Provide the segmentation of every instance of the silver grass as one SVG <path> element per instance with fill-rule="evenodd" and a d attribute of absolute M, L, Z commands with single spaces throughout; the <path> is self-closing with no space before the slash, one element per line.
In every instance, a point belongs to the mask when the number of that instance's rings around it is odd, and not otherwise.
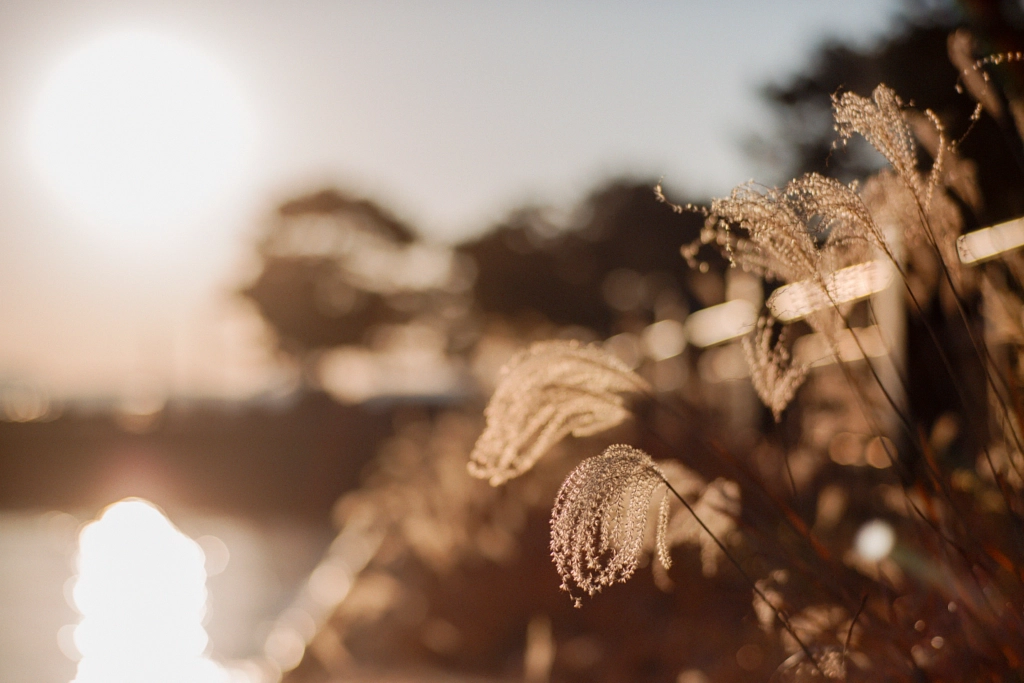
<path fill-rule="evenodd" d="M 978 168 L 976 162 L 960 156 L 955 144 L 946 142 L 944 132 L 941 126 L 936 126 L 933 118 L 919 112 L 909 111 L 905 114 L 917 140 L 933 159 L 943 158 L 941 184 L 948 188 L 976 213 L 982 210 L 984 202 L 978 182 Z"/>
<path fill-rule="evenodd" d="M 959 284 L 963 276 L 955 248 L 955 240 L 962 228 L 961 214 L 945 189 L 950 189 L 976 211 L 981 203 L 973 166 L 958 157 L 955 144 L 947 141 L 943 125 L 935 113 L 927 109 L 920 113 L 903 110 L 903 103 L 893 91 L 883 84 L 876 87 L 870 100 L 849 92 L 833 99 L 836 128 L 844 142 L 855 133 L 861 135 L 889 161 L 893 171 L 879 173 L 867 182 L 862 194 L 865 203 L 876 217 L 878 223 L 888 223 L 899 231 L 908 245 L 931 244 L 938 250 L 955 283 Z M 926 175 L 918 170 L 915 136 L 934 159 L 930 170 Z M 901 193 L 897 187 L 900 183 L 905 188 Z"/>
<path fill-rule="evenodd" d="M 873 260 L 880 250 L 893 259 L 892 249 L 855 187 L 817 174 L 807 174 L 782 188 L 760 189 L 747 185 L 736 188 L 729 197 L 713 200 L 702 241 L 716 241 L 733 265 L 770 279 L 787 283 L 802 282 L 821 291 L 822 299 L 831 299 L 827 285 L 829 275 L 843 268 Z M 743 343 L 756 392 L 778 420 L 806 376 L 807 368 L 792 363 L 788 349 L 782 344 L 771 344 L 771 325 L 763 317 L 752 337 Z M 835 305 L 816 311 L 806 318 L 807 322 L 827 339 L 834 340 L 845 325 L 843 312 L 848 306 Z"/>
<path fill-rule="evenodd" d="M 749 185 L 736 188 L 729 197 L 713 200 L 706 228 L 718 233 L 714 238 L 734 265 L 769 279 L 789 283 L 802 282 L 820 291 L 823 299 L 831 299 L 827 285 L 829 276 L 842 268 L 870 261 L 881 251 L 892 258 L 892 251 L 877 223 L 855 187 L 815 174 L 808 174 L 780 188 L 760 190 Z M 777 421 L 805 378 L 808 368 L 792 363 L 789 351 L 783 343 L 772 344 L 772 320 L 763 317 L 754 332 L 743 344 L 755 390 Z M 834 340 L 845 326 L 843 312 L 849 305 L 835 305 L 816 311 L 807 317 L 807 322 L 827 339 Z"/>
<path fill-rule="evenodd" d="M 733 265 L 776 281 L 791 283 L 799 281 L 817 285 L 827 297 L 826 277 L 840 269 L 877 258 L 879 251 L 899 267 L 902 249 L 893 245 L 936 244 L 956 284 L 963 278 L 955 250 L 955 239 L 962 227 L 959 212 L 942 185 L 955 185 L 957 193 L 972 199 L 970 177 L 957 158 L 936 115 L 927 110 L 913 118 L 908 115 L 900 98 L 885 85 L 879 85 L 868 99 L 849 92 L 833 96 L 835 126 L 843 143 L 858 133 L 888 160 L 892 168 L 868 180 L 863 189 L 810 173 L 780 188 L 763 189 L 750 185 L 739 186 L 726 198 L 713 200 L 700 241 L 705 244 L 716 243 Z M 793 364 L 785 345 L 771 342 L 771 327 L 763 318 L 752 336 L 743 343 L 756 392 L 778 420 L 805 377 L 807 368 Z M 806 322 L 831 341 L 845 327 L 844 306 L 833 306 L 810 315 Z M 918 171 L 914 127 L 935 160 L 927 176 Z"/>
<path fill-rule="evenodd" d="M 855 134 L 859 134 L 887 159 L 895 172 L 921 202 L 926 207 L 931 183 L 923 182 L 917 170 L 917 155 L 914 135 L 903 111 L 904 104 L 892 89 L 880 83 L 874 90 L 870 99 L 848 91 L 839 96 L 833 95 L 833 109 L 836 130 L 843 142 L 847 141 Z M 935 160 L 935 174 L 941 167 L 941 156 Z"/>
<path fill-rule="evenodd" d="M 927 224 L 923 221 L 919 205 L 909 188 L 892 171 L 883 171 L 868 179 L 864 184 L 861 194 L 864 202 L 880 225 L 894 226 L 900 232 L 906 247 L 928 246 L 933 235 L 936 246 L 955 283 L 959 284 L 964 275 L 956 248 L 956 239 L 960 235 L 963 224 L 962 217 L 954 202 L 941 186 L 933 195 L 925 213 Z M 964 178 L 960 185 L 965 188 L 970 179 Z"/>
<path fill-rule="evenodd" d="M 566 479 L 559 491 L 552 511 L 550 547 L 555 566 L 562 580 L 562 588 L 571 593 L 575 587 L 591 596 L 615 582 L 625 582 L 636 570 L 642 557 L 649 510 L 655 491 L 666 483 L 663 473 L 645 452 L 627 445 L 612 445 L 599 455 L 584 460 Z M 668 522 L 668 511 L 664 503 L 660 509 L 657 527 L 659 556 L 663 562 L 667 560 L 667 546 L 664 539 Z M 579 597 L 574 597 L 576 606 L 580 605 Z"/>
<path fill-rule="evenodd" d="M 750 370 L 752 383 L 757 394 L 764 404 L 771 410 L 776 422 L 780 421 L 782 413 L 794 397 L 797 391 L 804 381 L 809 370 L 809 366 L 793 362 L 784 338 L 785 328 L 776 343 L 772 344 L 773 319 L 763 315 L 758 321 L 753 334 L 743 338 L 742 343 Z"/>
<path fill-rule="evenodd" d="M 878 250 L 895 262 L 897 257 L 874 212 L 879 208 L 879 186 L 887 186 L 897 179 L 910 195 L 902 204 L 918 212 L 917 220 L 897 222 L 911 241 L 928 227 L 921 222 L 926 219 L 938 233 L 944 226 L 933 225 L 956 213 L 944 192 L 939 207 L 931 207 L 934 191 L 942 181 L 959 186 L 970 179 L 946 173 L 946 159 L 956 164 L 955 151 L 945 138 L 943 127 L 935 114 L 927 109 L 914 120 L 922 136 L 928 132 L 926 146 L 935 159 L 927 176 L 918 171 L 914 130 L 900 98 L 885 85 L 879 85 L 868 99 L 850 92 L 833 96 L 835 126 L 843 143 L 859 133 L 889 161 L 894 173 L 877 179 L 865 198 L 855 184 L 848 185 L 811 172 L 779 188 L 761 188 L 751 184 L 739 186 L 727 197 L 713 200 L 699 241 L 703 244 L 716 243 L 733 265 L 778 282 L 819 281 L 835 270 L 875 258 Z M 696 244 L 683 252 L 692 257 Z M 884 194 L 896 196 L 888 188 Z"/>
<path fill-rule="evenodd" d="M 964 29 L 959 29 L 950 35 L 947 42 L 950 60 L 961 73 L 957 87 L 958 92 L 963 92 L 964 86 L 981 108 L 998 121 L 1005 118 L 1006 112 L 989 75 L 983 67 L 988 64 L 997 63 L 1013 55 L 994 55 L 980 60 L 975 58 L 975 41 L 970 32 Z"/>
<path fill-rule="evenodd" d="M 684 542 L 690 542 L 695 545 L 699 545 L 697 537 L 688 538 L 678 533 L 683 524 L 682 519 L 690 514 L 666 488 L 666 494 L 657 503 L 656 511 L 654 499 L 647 515 L 656 517 L 657 523 L 653 528 L 649 528 L 644 543 L 644 551 L 656 554 L 662 569 L 668 569 L 672 565 L 671 548 Z M 697 501 L 707 488 L 707 482 L 698 474 L 675 460 L 657 461 L 656 466 L 666 482 L 674 492 L 688 500 Z M 665 573 L 654 566 L 656 581 L 662 580 L 666 586 L 670 584 Z"/>
<path fill-rule="evenodd" d="M 718 234 L 714 238 L 734 265 L 776 281 L 789 282 L 819 279 L 829 272 L 870 258 L 873 246 L 885 247 L 884 240 L 854 187 L 811 172 L 780 188 L 761 189 L 748 184 L 735 188 L 729 197 L 713 200 L 706 229 Z M 733 232 L 733 225 L 742 228 L 742 236 Z"/>
<path fill-rule="evenodd" d="M 468 467 L 472 475 L 498 485 L 529 470 L 542 455 L 567 435 L 589 436 L 619 425 L 629 417 L 625 397 L 650 390 L 649 385 L 617 358 L 595 346 L 584 346 L 576 342 L 550 341 L 537 343 L 514 357 L 502 370 L 498 386 L 485 411 L 486 427 L 473 450 Z"/>

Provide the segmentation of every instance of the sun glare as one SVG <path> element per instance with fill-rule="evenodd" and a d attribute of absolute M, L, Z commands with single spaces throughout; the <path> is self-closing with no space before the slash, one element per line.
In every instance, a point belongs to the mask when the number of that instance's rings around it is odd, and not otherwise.
<path fill-rule="evenodd" d="M 227 683 L 229 674 L 204 655 L 209 640 L 202 623 L 206 605 L 204 555 L 198 544 L 175 528 L 160 511 L 144 500 L 130 499 L 109 506 L 99 519 L 84 527 L 79 538 L 78 574 L 72 598 L 83 619 L 74 629 L 74 644 L 81 655 L 75 683 Z"/>
<path fill-rule="evenodd" d="M 73 51 L 48 75 L 31 110 L 28 127 L 28 140 L 31 157 L 44 182 L 81 218 L 113 229 L 143 230 L 185 222 L 213 206 L 241 179 L 253 141 L 252 118 L 231 75 L 193 46 L 161 35 L 138 31 L 123 31 L 102 36 Z"/>

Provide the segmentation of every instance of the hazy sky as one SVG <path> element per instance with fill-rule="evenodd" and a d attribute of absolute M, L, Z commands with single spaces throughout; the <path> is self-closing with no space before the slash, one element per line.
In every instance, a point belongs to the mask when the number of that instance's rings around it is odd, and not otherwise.
<path fill-rule="evenodd" d="M 605 177 L 626 173 L 665 177 L 667 184 L 696 193 L 724 193 L 756 172 L 739 147 L 744 136 L 769 129 L 756 87 L 801 67 L 815 46 L 830 36 L 867 43 L 887 27 L 899 5 L 893 0 L 820 0 L 684 2 L 243 2 L 190 1 L 76 2 L 8 0 L 0 4 L 0 378 L 39 381 L 58 393 L 120 392 L 147 382 L 168 391 L 246 392 L 269 380 L 245 369 L 262 363 L 254 322 L 227 295 L 243 276 L 259 221 L 280 199 L 333 182 L 377 198 L 431 237 L 448 240 L 475 233 L 524 200 L 569 205 Z M 215 201 L 191 212 L 168 200 L 163 219 L 114 229 L 78 214 L 59 192 L 54 178 L 34 167 L 28 142 L 44 86 L 72 53 L 105 34 L 139 32 L 185 43 L 225 77 L 244 112 L 249 152 Z M 160 170 L 142 163 L 135 173 L 144 178 Z"/>

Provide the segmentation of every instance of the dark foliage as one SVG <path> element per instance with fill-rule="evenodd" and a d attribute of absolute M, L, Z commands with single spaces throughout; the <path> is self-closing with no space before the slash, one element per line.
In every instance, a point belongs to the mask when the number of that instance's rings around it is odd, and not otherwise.
<path fill-rule="evenodd" d="M 387 242 L 397 245 L 408 245 L 416 239 L 412 230 L 372 201 L 352 197 L 335 190 L 324 190 L 283 203 L 258 248 L 263 267 L 258 278 L 241 293 L 254 302 L 277 335 L 280 348 L 293 356 L 301 356 L 310 351 L 339 345 L 364 343 L 368 330 L 376 325 L 403 322 L 410 318 L 409 308 L 396 305 L 393 297 L 347 285 L 341 277 L 339 259 L 333 253 L 282 253 L 273 247 L 293 222 L 307 218 L 318 218 L 333 226 L 339 242 L 345 239 L 345 233 L 354 229 L 375 233 Z"/>
<path fill-rule="evenodd" d="M 659 293 L 665 290 L 686 291 L 689 274 L 679 248 L 695 239 L 703 220 L 698 215 L 679 216 L 657 200 L 653 192 L 654 182 L 618 182 L 595 191 L 578 211 L 579 219 L 569 227 L 551 223 L 539 209 L 523 209 L 480 239 L 460 248 L 476 260 L 479 272 L 475 290 L 477 306 L 485 312 L 514 317 L 538 313 L 553 324 L 584 326 L 605 337 L 621 330 L 623 316 L 649 323 L 651 310 Z M 639 277 L 635 308 L 620 304 L 618 309 L 609 305 L 607 289 L 615 286 L 615 276 Z"/>

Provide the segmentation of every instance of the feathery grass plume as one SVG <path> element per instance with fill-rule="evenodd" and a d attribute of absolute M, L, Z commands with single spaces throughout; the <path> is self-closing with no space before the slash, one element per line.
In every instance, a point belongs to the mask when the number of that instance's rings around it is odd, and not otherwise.
<path fill-rule="evenodd" d="M 626 406 L 626 396 L 650 391 L 650 386 L 616 357 L 595 346 L 584 346 L 577 342 L 550 341 L 536 343 L 515 356 L 502 370 L 498 386 L 485 411 L 486 427 L 473 450 L 468 467 L 471 474 L 496 486 L 529 470 L 539 458 L 555 444 L 569 434 L 580 437 L 593 435 L 621 424 L 630 414 Z"/>
<path fill-rule="evenodd" d="M 1005 114 L 1000 98 L 991 83 L 987 72 L 982 68 L 983 62 L 975 58 L 975 40 L 971 33 L 964 29 L 960 29 L 949 35 L 947 45 L 950 60 L 960 73 L 957 85 L 958 92 L 962 92 L 965 87 L 981 108 L 988 112 L 995 119 L 1001 119 Z"/>
<path fill-rule="evenodd" d="M 943 158 L 942 166 L 941 183 L 955 194 L 971 209 L 977 213 L 984 207 L 984 200 L 978 182 L 978 164 L 973 160 L 960 156 L 956 143 L 947 143 L 942 126 L 936 126 L 934 120 L 925 114 L 914 111 L 905 111 L 905 116 L 919 144 L 934 159 Z"/>
<path fill-rule="evenodd" d="M 917 170 L 917 156 L 915 139 L 910 126 L 902 111 L 904 104 L 895 92 L 884 84 L 879 84 L 874 90 L 870 99 L 848 92 L 832 97 L 835 128 L 844 143 L 856 133 L 865 138 L 890 164 L 898 176 L 914 194 L 923 207 L 928 206 L 927 198 L 930 193 L 931 182 L 923 182 Z M 936 159 L 933 169 L 935 178 L 941 167 L 941 156 Z"/>
<path fill-rule="evenodd" d="M 613 583 L 626 581 L 637 569 L 642 555 L 649 508 L 655 491 L 666 483 L 664 475 L 647 453 L 627 445 L 612 445 L 599 455 L 584 460 L 566 479 L 559 491 L 552 511 L 550 548 L 556 568 L 562 580 L 562 589 L 572 593 L 574 586 L 591 596 Z M 665 537 L 668 514 L 663 504 L 659 514 L 658 531 L 659 558 L 664 562 L 668 555 Z M 581 606 L 581 600 L 574 595 L 575 606 Z"/>
<path fill-rule="evenodd" d="M 705 235 L 701 240 L 717 242 L 733 265 L 773 280 L 787 282 L 817 279 L 834 270 L 868 259 L 874 246 L 884 247 L 885 243 L 869 213 L 853 187 L 812 172 L 790 182 L 783 188 L 759 189 L 749 184 L 736 187 L 728 197 L 713 200 L 705 230 L 717 233 L 713 239 Z M 745 235 L 734 234 L 732 226 L 738 226 Z"/>
<path fill-rule="evenodd" d="M 670 529 L 678 531 L 681 525 L 678 515 L 685 514 L 689 516 L 689 512 L 685 510 L 678 510 L 674 512 L 672 508 L 682 508 L 666 490 L 666 494 L 659 502 L 655 512 L 653 501 L 648 515 L 656 515 L 658 522 L 653 528 L 649 528 L 644 541 L 644 551 L 656 554 L 660 562 L 652 566 L 655 582 L 666 592 L 670 590 L 672 583 L 667 574 L 667 570 L 672 566 L 671 547 L 687 541 L 699 546 L 699 539 L 698 535 L 671 534 Z M 674 460 L 657 462 L 658 469 L 669 486 L 679 495 L 692 500 L 698 499 L 707 488 L 707 483 L 700 475 Z"/>
<path fill-rule="evenodd" d="M 805 379 L 810 367 L 803 364 L 796 364 L 792 361 L 791 354 L 785 343 L 785 327 L 776 342 L 772 344 L 774 321 L 770 316 L 760 316 L 752 336 L 743 337 L 742 344 L 751 374 L 752 383 L 760 399 L 771 411 L 776 422 L 780 422 L 782 413 L 792 400 Z"/>
<path fill-rule="evenodd" d="M 849 92 L 833 97 L 834 117 L 841 140 L 845 142 L 855 133 L 863 137 L 890 162 L 893 173 L 881 172 L 867 182 L 862 194 L 865 203 L 881 223 L 887 220 L 900 228 L 907 245 L 933 245 L 941 255 L 942 265 L 957 287 L 965 278 L 954 243 L 963 226 L 961 213 L 947 192 L 947 187 L 957 194 L 966 204 L 976 210 L 981 206 L 981 201 L 973 166 L 957 157 L 956 143 L 948 143 L 943 125 L 935 113 L 927 109 L 920 113 L 903 110 L 903 101 L 883 83 L 875 88 L 870 100 Z M 927 175 L 918 170 L 915 138 L 920 140 L 934 160 Z M 905 189 L 899 192 L 900 183 Z"/>
<path fill-rule="evenodd" d="M 830 299 L 825 279 L 842 268 L 872 260 L 878 250 L 891 254 L 883 235 L 857 192 L 856 187 L 813 173 L 792 181 L 782 188 L 759 191 L 748 184 L 737 188 L 728 197 L 713 201 L 706 228 L 718 233 L 714 239 L 734 265 L 769 279 L 788 283 L 803 282 L 820 290 L 822 299 Z M 845 325 L 837 307 L 830 306 L 808 315 L 806 320 L 816 330 L 832 340 Z M 737 225 L 743 236 L 733 233 Z"/>
<path fill-rule="evenodd" d="M 900 232 L 906 247 L 926 246 L 930 244 L 929 229 L 934 236 L 937 248 L 956 285 L 962 282 L 965 274 L 956 248 L 956 241 L 963 227 L 962 216 L 956 205 L 944 188 L 940 187 L 932 194 L 930 203 L 924 215 L 928 225 L 922 219 L 922 214 L 911 190 L 891 171 L 885 170 L 874 175 L 865 182 L 861 191 L 862 199 L 875 218 L 876 223 L 882 226 L 891 226 Z M 968 177 L 955 179 L 962 192 L 967 194 L 973 181 Z M 907 256 L 911 262 L 917 254 L 911 250 Z"/>
<path fill-rule="evenodd" d="M 1010 52 L 991 54 L 975 60 L 975 41 L 970 32 L 960 28 L 948 37 L 948 53 L 951 61 L 960 72 L 956 88 L 957 92 L 962 93 L 965 87 L 977 103 L 972 122 L 979 119 L 982 110 L 986 111 L 1003 126 L 1012 125 L 1019 131 L 1024 132 L 1024 114 L 1018 102 L 1001 97 L 999 91 L 992 83 L 992 79 L 985 67 L 995 65 L 1024 62 L 1024 52 Z"/>
<path fill-rule="evenodd" d="M 826 278 L 840 269 L 872 260 L 880 250 L 893 259 L 892 250 L 855 187 L 811 172 L 780 188 L 761 190 L 750 185 L 739 186 L 726 198 L 714 199 L 700 240 L 705 243 L 716 242 L 733 265 L 770 279 L 787 283 L 803 282 L 820 290 L 822 300 L 831 300 Z M 771 326 L 766 319 L 760 322 L 753 339 L 743 342 L 756 391 L 778 420 L 805 377 L 808 368 L 792 364 L 788 349 L 782 344 L 771 345 Z M 847 305 L 827 307 L 807 315 L 807 322 L 830 341 L 846 326 L 840 310 Z"/>

